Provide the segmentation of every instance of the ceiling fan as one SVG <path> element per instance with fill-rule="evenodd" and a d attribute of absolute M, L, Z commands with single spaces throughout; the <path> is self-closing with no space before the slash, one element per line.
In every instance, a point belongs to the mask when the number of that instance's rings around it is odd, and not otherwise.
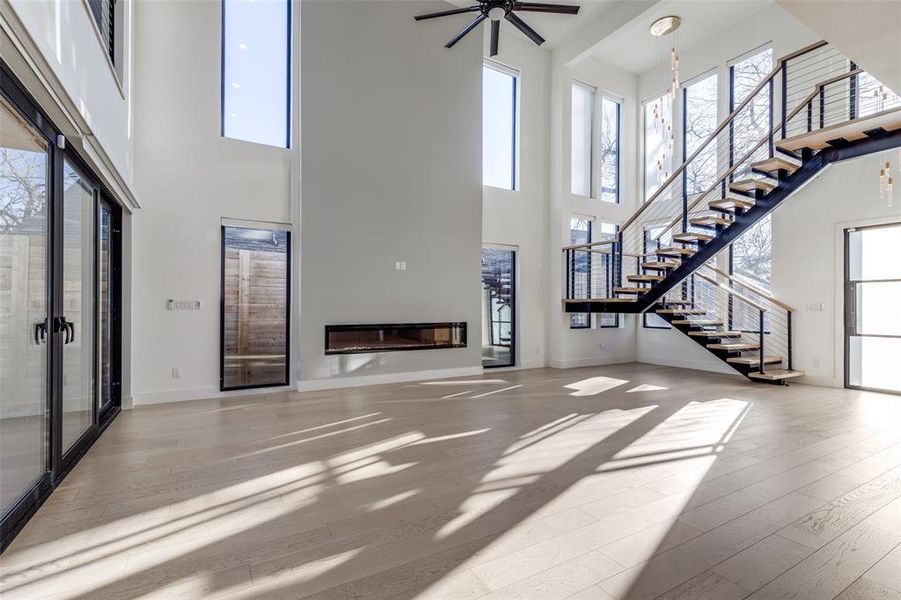
<path fill-rule="evenodd" d="M 577 15 L 581 6 L 576 5 L 527 2 L 521 2 L 513 0 L 478 0 L 478 4 L 463 8 L 453 9 L 420 15 L 413 17 L 417 21 L 460 14 L 479 12 L 478 16 L 445 44 L 445 48 L 451 48 L 486 19 L 491 20 L 490 56 L 495 56 L 498 51 L 498 42 L 500 23 L 501 18 L 506 19 L 537 45 L 541 45 L 545 40 L 533 29 L 514 13 L 516 11 L 568 14 Z"/>

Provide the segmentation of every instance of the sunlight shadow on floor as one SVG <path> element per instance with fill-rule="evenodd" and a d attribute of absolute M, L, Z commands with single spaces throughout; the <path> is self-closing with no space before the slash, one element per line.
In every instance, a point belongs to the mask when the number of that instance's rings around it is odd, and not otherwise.
<path fill-rule="evenodd" d="M 565 385 L 564 388 L 574 390 L 576 390 L 568 395 L 577 397 L 597 395 L 620 386 L 628 383 L 630 381 L 609 377 L 593 377 Z"/>

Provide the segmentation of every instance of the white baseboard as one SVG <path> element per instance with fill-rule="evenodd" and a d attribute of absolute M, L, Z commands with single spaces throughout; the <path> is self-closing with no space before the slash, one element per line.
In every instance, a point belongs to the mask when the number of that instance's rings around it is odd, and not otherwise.
<path fill-rule="evenodd" d="M 297 381 L 296 390 L 302 392 L 386 384 L 470 376 L 475 376 L 483 374 L 483 368 L 479 367 L 467 367 L 381 374 L 377 375 L 355 376 Z"/>
<path fill-rule="evenodd" d="M 549 359 L 548 366 L 552 368 L 562 369 L 619 364 L 635 362 L 635 357 L 631 355 L 629 356 L 593 357 L 569 360 L 563 360 Z"/>
<path fill-rule="evenodd" d="M 267 394 L 286 391 L 293 391 L 292 386 L 278 386 L 221 392 L 217 387 L 205 387 L 142 393 L 136 394 L 132 400 L 132 406 L 140 406 L 183 401 L 223 398 Z"/>
<path fill-rule="evenodd" d="M 135 401 L 133 396 L 129 396 L 121 398 L 121 408 L 124 410 L 128 410 L 133 409 L 135 405 Z"/>

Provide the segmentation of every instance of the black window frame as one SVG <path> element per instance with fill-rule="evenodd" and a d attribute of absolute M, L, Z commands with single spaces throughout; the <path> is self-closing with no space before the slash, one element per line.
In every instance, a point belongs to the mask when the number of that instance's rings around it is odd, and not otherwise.
<path fill-rule="evenodd" d="M 591 312 L 587 313 L 569 313 L 569 329 L 574 330 L 591 329 L 592 325 Z M 584 218 L 588 224 L 586 244 L 592 243 L 594 219 L 593 218 L 571 215 L 569 228 L 571 244 L 578 243 L 572 240 L 574 230 L 572 227 L 572 223 L 575 218 Z M 585 259 L 587 271 L 586 286 L 587 290 L 591 290 L 592 280 L 592 254 L 588 252 Z M 575 276 L 576 252 L 572 252 L 572 264 L 571 266 L 573 277 Z M 586 323 L 574 323 L 577 318 L 586 318 Z"/>
<path fill-rule="evenodd" d="M 598 200 L 613 205 L 620 205 L 622 196 L 621 192 L 622 176 L 621 172 L 622 138 L 622 101 L 610 95 L 601 93 L 600 96 L 600 128 L 601 142 L 599 150 L 600 157 L 599 194 Z M 612 102 L 616 107 L 616 181 L 615 201 L 603 200 L 604 190 L 604 179 L 603 175 L 604 163 L 603 137 L 604 135 L 604 101 Z"/>
<path fill-rule="evenodd" d="M 106 206 L 111 210 L 110 239 L 111 283 L 110 302 L 115 301 L 115 309 L 111 309 L 111 400 L 102 409 L 94 397 L 92 424 L 67 450 L 62 447 L 62 426 L 63 406 L 62 397 L 63 359 L 60 332 L 50 333 L 47 345 L 46 409 L 48 414 L 45 470 L 34 483 L 0 518 L 0 553 L 6 548 L 121 411 L 122 336 L 121 309 L 122 289 L 122 208 L 94 172 L 71 145 L 63 143 L 62 130 L 56 127 L 4 61 L 0 58 L 0 94 L 26 122 L 46 138 L 48 155 L 47 202 L 48 220 L 46 283 L 48 320 L 64 315 L 63 298 L 63 252 L 64 248 L 63 171 L 65 163 L 72 164 L 94 189 L 94 211 L 99 216 L 100 206 Z M 99 299 L 95 297 L 93 309 L 95 320 L 92 334 L 96 343 L 99 333 Z M 95 239 L 94 281 L 96 285 L 98 267 L 96 239 L 99 235 L 99 222 L 95 220 L 93 235 Z M 93 372 L 95 391 L 99 391 L 99 359 L 94 351 Z"/>
<path fill-rule="evenodd" d="M 220 391 L 232 391 L 290 386 L 290 366 L 292 291 L 292 270 L 293 266 L 292 247 L 292 231 L 287 227 L 274 227 L 278 224 L 272 223 L 268 228 L 264 222 L 254 226 L 247 226 L 223 224 L 220 227 L 220 298 L 219 365 L 220 369 L 219 386 Z M 226 232 L 228 228 L 262 229 L 284 231 L 286 235 L 286 280 L 285 284 L 286 300 L 285 333 L 285 379 L 281 382 L 235 386 L 225 386 L 225 296 Z"/>
<path fill-rule="evenodd" d="M 87 0 L 87 4 L 103 44 L 105 52 L 114 66 L 117 66 L 115 57 L 116 49 L 115 39 L 116 35 L 117 4 L 117 0 Z M 108 10 L 108 15 L 106 19 L 104 17 L 104 8 Z"/>

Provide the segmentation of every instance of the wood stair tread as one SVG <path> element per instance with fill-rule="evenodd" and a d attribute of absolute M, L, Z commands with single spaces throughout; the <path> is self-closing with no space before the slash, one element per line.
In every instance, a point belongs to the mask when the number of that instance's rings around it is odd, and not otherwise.
<path fill-rule="evenodd" d="M 613 288 L 613 293 L 641 294 L 647 293 L 652 288 L 640 287 L 617 287 Z"/>
<path fill-rule="evenodd" d="M 699 242 L 697 241 L 706 242 L 712 240 L 715 236 L 700 233 L 690 232 L 686 232 L 673 235 L 672 238 L 674 241 L 678 241 Z"/>
<path fill-rule="evenodd" d="M 752 169 L 765 172 L 771 172 L 780 170 L 784 170 L 792 173 L 802 166 L 801 161 L 793 157 L 781 154 L 775 156 L 754 162 L 751 166 Z"/>
<path fill-rule="evenodd" d="M 656 254 L 666 256 L 689 256 L 695 254 L 696 250 L 688 248 L 666 247 L 668 248 L 661 248 L 655 251 Z"/>
<path fill-rule="evenodd" d="M 693 225 L 704 227 L 711 226 L 728 226 L 732 224 L 732 220 L 727 218 L 709 215 L 705 216 L 692 218 L 689 222 Z"/>
<path fill-rule="evenodd" d="M 734 191 L 745 192 L 760 190 L 767 192 L 778 186 L 778 181 L 765 177 L 758 178 L 748 178 L 732 182 L 729 186 L 729 189 Z"/>
<path fill-rule="evenodd" d="M 708 337 L 731 338 L 739 337 L 743 334 L 741 332 L 733 331 L 692 331 L 687 333 L 689 336 L 700 337 Z"/>
<path fill-rule="evenodd" d="M 675 262 L 671 261 L 652 261 L 650 262 L 642 263 L 641 266 L 643 269 L 656 270 L 662 270 L 673 269 L 679 266 L 680 263 Z"/>
<path fill-rule="evenodd" d="M 664 298 L 658 301 L 659 303 L 668 305 L 679 306 L 684 306 L 693 304 L 693 302 L 688 300 L 668 300 Z"/>
<path fill-rule="evenodd" d="M 733 210 L 736 208 L 747 209 L 753 207 L 755 203 L 749 198 L 746 200 L 741 200 L 737 198 L 732 197 L 728 198 L 711 201 L 708 204 L 709 207 L 714 209 Z"/>
<path fill-rule="evenodd" d="M 770 381 L 776 381 L 803 376 L 805 373 L 801 371 L 782 369 L 773 369 L 769 370 L 765 370 L 763 373 L 757 372 L 752 372 L 747 375 L 751 378 L 754 379 Z"/>
<path fill-rule="evenodd" d="M 615 297 L 613 298 L 603 298 L 581 299 L 563 299 L 564 304 L 587 303 L 612 303 L 635 302 L 638 300 L 634 298 L 623 298 Z"/>
<path fill-rule="evenodd" d="M 699 319 L 683 319 L 681 320 L 673 320 L 671 324 L 678 325 L 707 326 L 718 326 L 723 325 L 723 322 L 717 320 Z"/>
<path fill-rule="evenodd" d="M 760 349 L 758 344 L 739 343 L 721 343 L 717 344 L 707 344 L 708 349 L 737 351 L 756 350 Z"/>
<path fill-rule="evenodd" d="M 726 359 L 727 362 L 731 364 L 748 365 L 759 365 L 759 357 L 749 357 L 741 356 L 739 357 L 731 357 Z M 768 355 L 764 359 L 764 364 L 777 364 L 782 362 L 782 356 Z"/>
<path fill-rule="evenodd" d="M 708 311 L 703 309 L 686 309 L 660 309 L 656 310 L 656 313 L 661 314 L 686 315 L 702 315 L 707 314 Z"/>
<path fill-rule="evenodd" d="M 631 275 L 627 276 L 627 281 L 640 282 L 656 282 L 664 280 L 665 278 L 664 276 L 658 275 L 640 274 L 642 275 Z"/>
<path fill-rule="evenodd" d="M 901 108 L 894 108 L 849 121 L 819 129 L 810 133 L 806 132 L 792 136 L 778 142 L 778 147 L 790 151 L 795 151 L 807 148 L 817 150 L 830 147 L 829 142 L 838 139 L 852 141 L 865 138 L 865 132 L 880 128 L 890 132 L 901 128 Z"/>

